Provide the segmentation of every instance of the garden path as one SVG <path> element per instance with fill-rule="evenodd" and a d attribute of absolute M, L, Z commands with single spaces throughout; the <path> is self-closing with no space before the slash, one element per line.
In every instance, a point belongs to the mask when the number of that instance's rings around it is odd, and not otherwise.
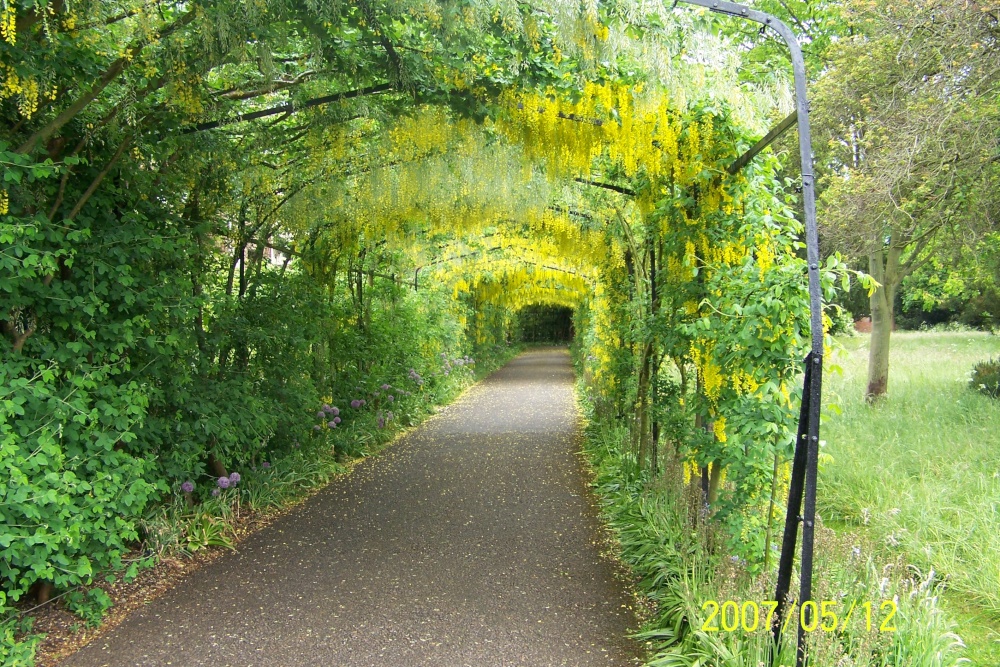
<path fill-rule="evenodd" d="M 629 599 L 608 562 L 600 556 L 600 529 L 579 456 L 580 422 L 573 398 L 573 375 L 566 350 L 552 349 L 523 354 L 377 457 L 365 461 L 291 513 L 240 543 L 239 548 L 206 566 L 65 661 L 66 666 L 130 665 L 407 666 L 611 666 L 635 664 L 639 647 L 624 636 L 636 624 Z"/>

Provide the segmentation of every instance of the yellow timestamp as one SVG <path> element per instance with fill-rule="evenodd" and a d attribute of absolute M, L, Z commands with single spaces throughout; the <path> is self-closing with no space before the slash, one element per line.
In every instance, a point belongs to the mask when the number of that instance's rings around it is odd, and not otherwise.
<path fill-rule="evenodd" d="M 800 605 L 793 603 L 783 612 L 782 631 L 786 630 L 794 618 L 806 632 L 844 632 L 852 621 L 861 624 L 868 631 L 895 632 L 894 618 L 898 610 L 894 600 L 885 600 L 877 605 L 870 601 L 861 602 L 855 601 L 849 603 L 829 600 L 820 601 L 808 600 Z M 705 632 L 732 632 L 741 631 L 751 633 L 760 630 L 771 630 L 778 604 L 774 600 L 737 602 L 730 599 L 721 603 L 709 599 L 701 606 L 705 619 L 700 629 Z"/>

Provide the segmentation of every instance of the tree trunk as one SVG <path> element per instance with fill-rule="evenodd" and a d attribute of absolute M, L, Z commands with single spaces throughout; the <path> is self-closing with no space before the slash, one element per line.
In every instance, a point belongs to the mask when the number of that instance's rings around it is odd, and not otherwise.
<path fill-rule="evenodd" d="M 882 285 L 870 296 L 872 329 L 869 349 L 868 382 L 865 397 L 870 404 L 887 393 L 888 380 L 890 339 L 893 326 L 895 293 L 900 279 L 900 257 L 903 249 L 890 245 L 889 249 L 869 254 L 869 274 Z"/>
<path fill-rule="evenodd" d="M 637 437 L 638 464 L 639 470 L 645 469 L 649 456 L 650 443 L 649 430 L 649 398 L 652 343 L 647 343 L 644 347 L 641 361 L 637 387 L 637 403 L 636 407 L 638 432 Z"/>
<path fill-rule="evenodd" d="M 710 507 L 714 508 L 718 500 L 719 494 L 721 488 L 723 467 L 720 462 L 717 460 L 712 462 L 708 490 L 708 503 Z"/>

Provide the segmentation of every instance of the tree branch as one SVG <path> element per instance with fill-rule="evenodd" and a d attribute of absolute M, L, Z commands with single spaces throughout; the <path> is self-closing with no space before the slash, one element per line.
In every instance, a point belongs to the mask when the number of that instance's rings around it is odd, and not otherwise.
<path fill-rule="evenodd" d="M 374 95 L 392 91 L 394 87 L 390 84 L 380 84 L 356 90 L 310 99 L 298 105 L 288 102 L 270 108 L 248 113 L 235 115 L 228 118 L 198 124 L 182 131 L 182 135 L 214 129 L 225 126 L 280 114 L 291 114 L 304 109 L 339 101 L 370 95 Z"/>
<path fill-rule="evenodd" d="M 112 63 L 89 91 L 83 94 L 68 107 L 47 124 L 38 130 L 15 151 L 24 155 L 34 149 L 38 142 L 46 140 L 93 101 L 113 81 L 130 65 L 134 58 L 146 45 L 148 41 L 144 39 L 126 48 L 126 54 Z M 190 10 L 180 18 L 159 32 L 158 38 L 162 39 L 193 21 L 196 16 L 196 10 Z"/>
<path fill-rule="evenodd" d="M 636 191 L 623 187 L 605 183 L 593 181 L 581 178 L 575 178 L 574 180 L 579 183 L 613 191 L 627 196 L 634 197 L 636 196 Z"/>

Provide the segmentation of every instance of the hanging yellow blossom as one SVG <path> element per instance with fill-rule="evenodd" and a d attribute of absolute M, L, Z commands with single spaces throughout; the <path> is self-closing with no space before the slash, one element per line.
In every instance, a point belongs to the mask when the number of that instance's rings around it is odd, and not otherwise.
<path fill-rule="evenodd" d="M 715 421 L 713 425 L 713 431 L 718 441 L 723 443 L 727 441 L 727 437 L 725 429 L 726 425 L 726 418 L 720 416 Z"/>

